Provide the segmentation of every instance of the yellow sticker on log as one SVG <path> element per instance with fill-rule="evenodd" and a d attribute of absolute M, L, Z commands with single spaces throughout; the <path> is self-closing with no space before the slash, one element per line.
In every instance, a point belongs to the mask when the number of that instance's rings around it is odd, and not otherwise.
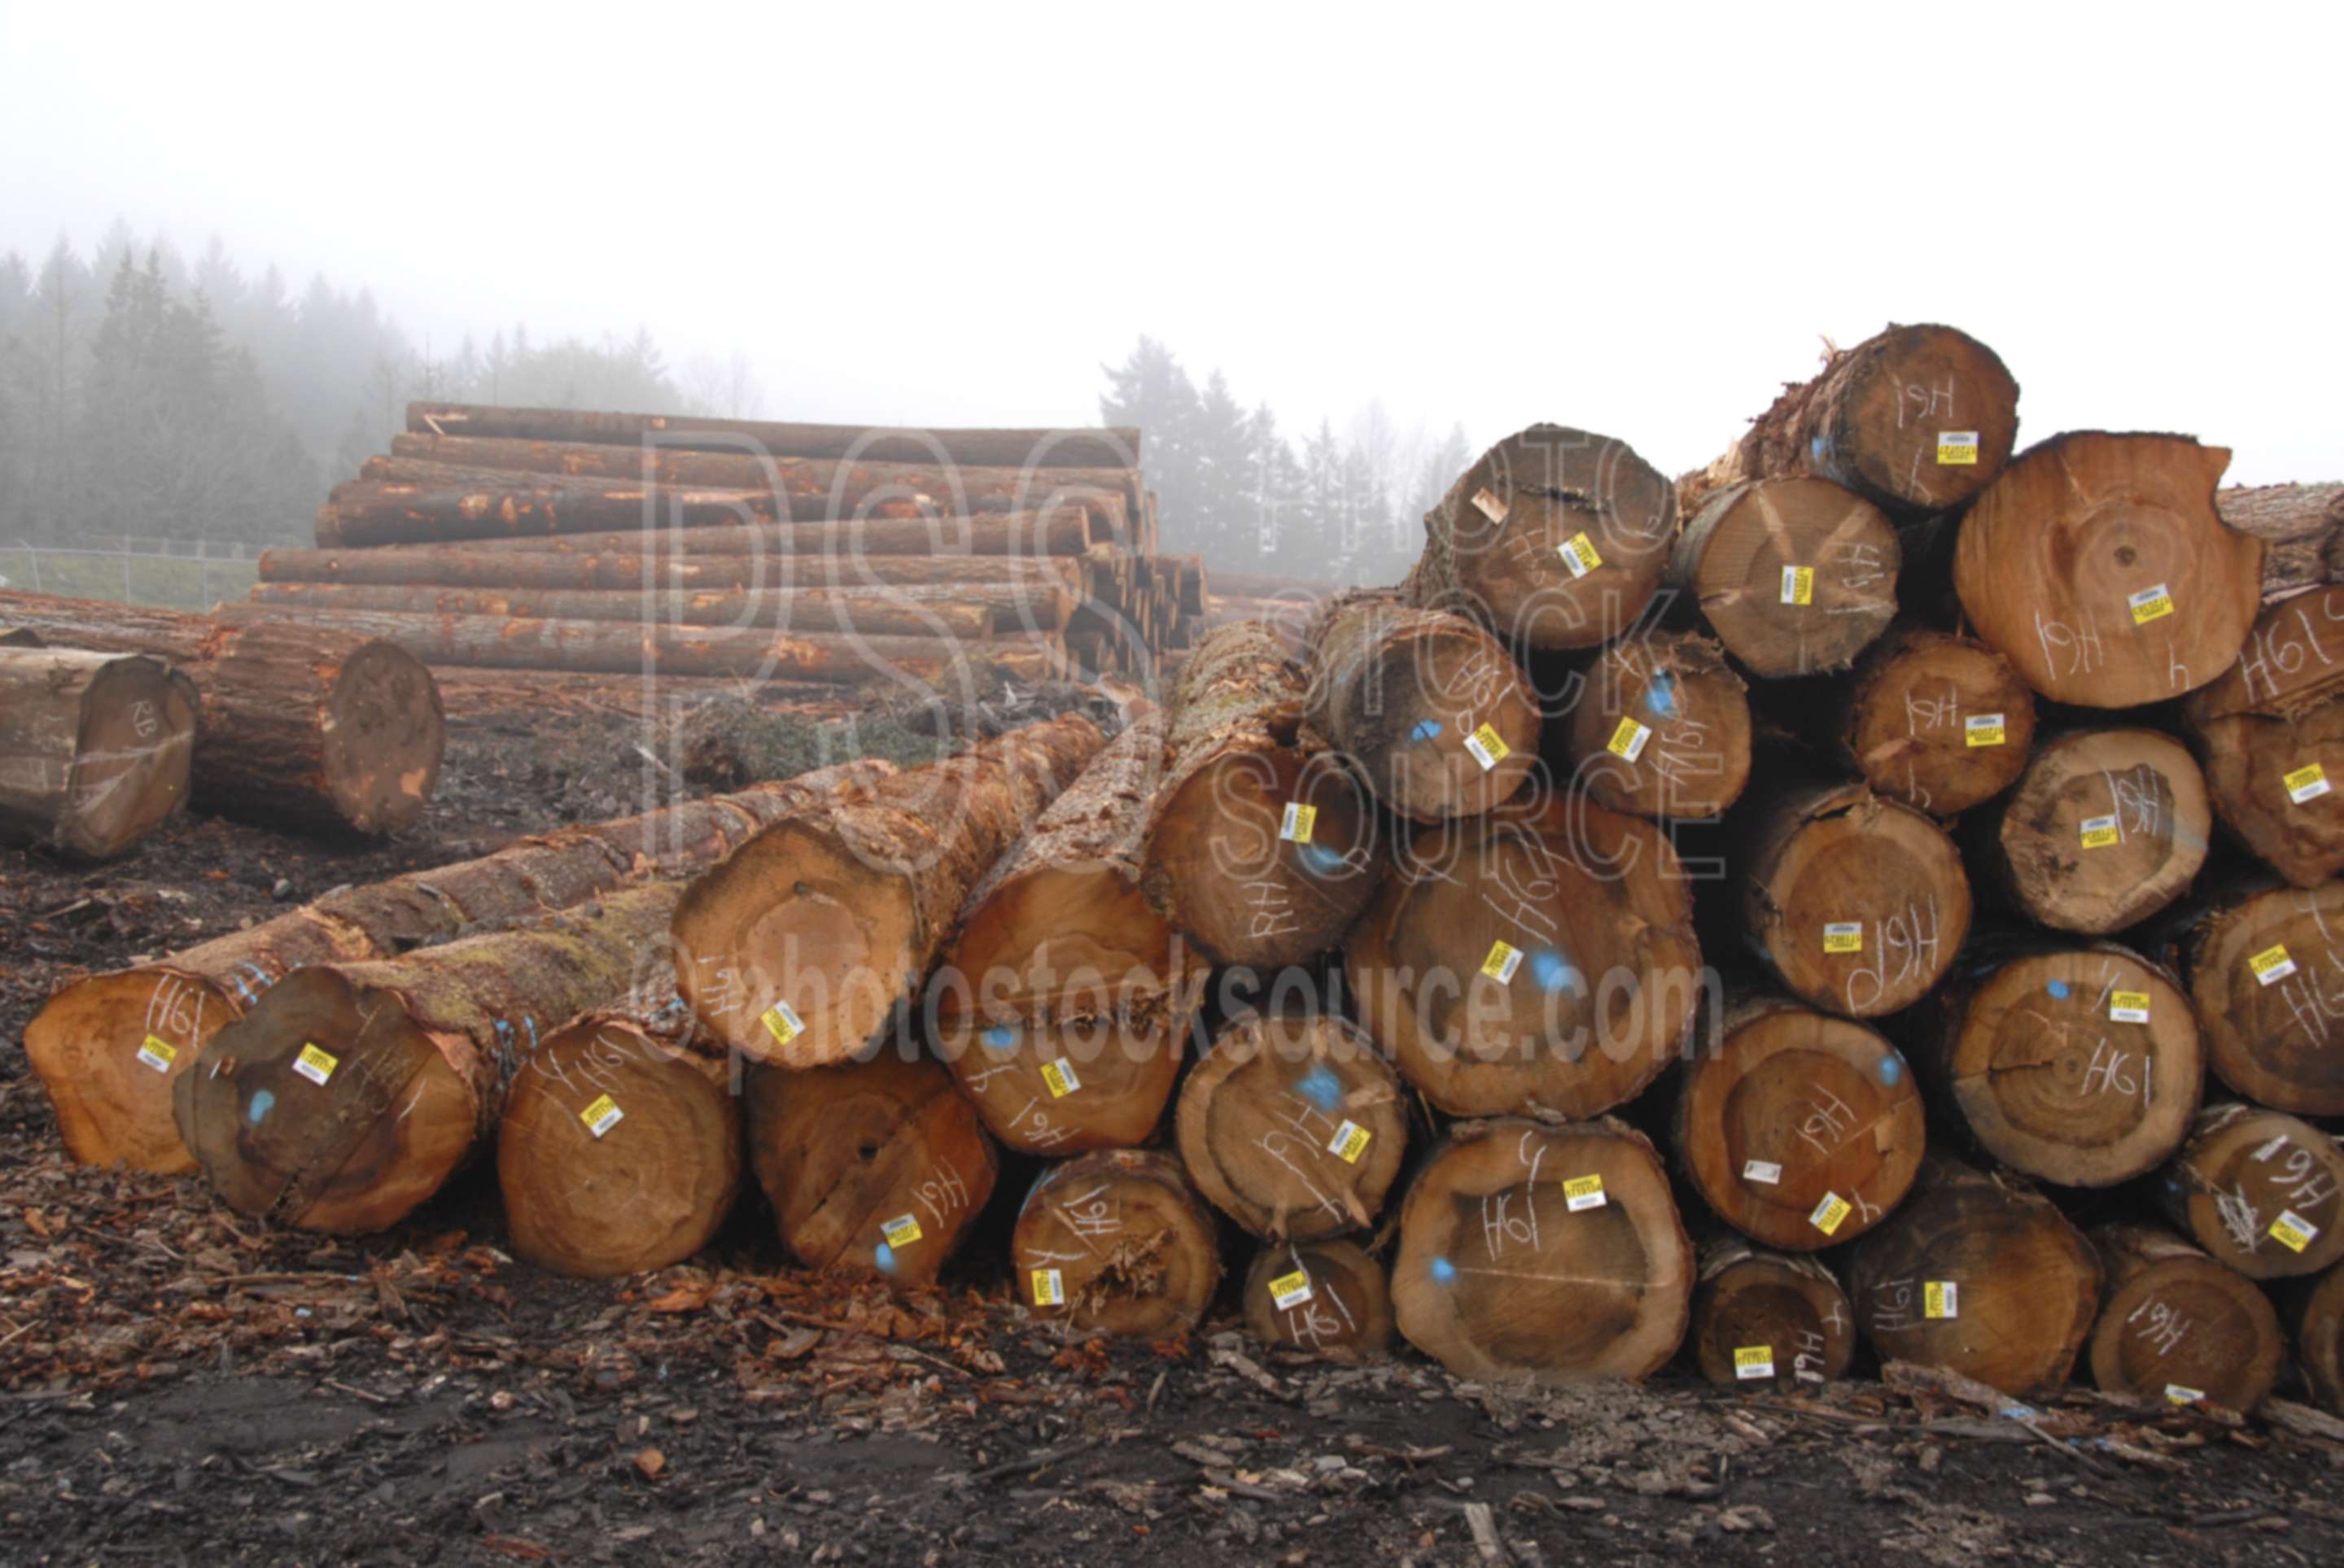
<path fill-rule="evenodd" d="M 1314 1294 L 1308 1272 L 1297 1271 L 1271 1279 L 1267 1285 L 1276 1305 L 1280 1311 L 1288 1310 L 1309 1302 Z"/>
<path fill-rule="evenodd" d="M 1484 771 L 1488 771 L 1510 754 L 1510 749 L 1491 724 L 1485 722 L 1472 731 L 1464 743 L 1464 747 L 1477 760 Z"/>
<path fill-rule="evenodd" d="M 2192 1405 L 2204 1402 L 2207 1397 L 2205 1391 L 2174 1383 L 2167 1383 L 2163 1391 L 2168 1402 L 2177 1405 Z"/>
<path fill-rule="evenodd" d="M 1863 950 L 1863 927 L 1861 922 L 1828 922 L 1824 929 L 1823 950 L 1828 954 L 1861 953 Z"/>
<path fill-rule="evenodd" d="M 923 1240 L 923 1231 L 914 1215 L 906 1213 L 884 1222 L 881 1228 L 885 1243 L 892 1249 L 904 1248 Z"/>
<path fill-rule="evenodd" d="M 1781 602 L 1785 605 L 1799 606 L 1811 606 L 1813 602 L 1814 568 L 1786 566 L 1781 568 Z"/>
<path fill-rule="evenodd" d="M 1649 728 L 1631 719 L 1622 717 L 1607 744 L 1607 750 L 1632 764 L 1637 761 L 1652 733 Z"/>
<path fill-rule="evenodd" d="M 1979 460 L 1979 432 L 1973 431 L 1940 431 L 1937 437 L 1936 459 L 1938 466 L 1976 466 Z"/>
<path fill-rule="evenodd" d="M 136 1054 L 136 1060 L 158 1072 L 167 1073 L 176 1060 L 177 1049 L 157 1036 L 148 1034 Z"/>
<path fill-rule="evenodd" d="M 1958 1318 L 1957 1283 L 1951 1282 L 1924 1282 L 1924 1316 L 1928 1319 L 1954 1320 Z"/>
<path fill-rule="evenodd" d="M 1510 510 L 1509 503 L 1484 486 L 1476 491 L 1471 502 L 1492 524 L 1503 524 Z"/>
<path fill-rule="evenodd" d="M 2279 944 L 2251 956 L 2248 960 L 2250 970 L 2260 985 L 2267 986 L 2295 974 L 2298 969 L 2284 945 Z"/>
<path fill-rule="evenodd" d="M 2106 815 L 2085 819 L 2080 826 L 2081 849 L 2087 849 L 2114 846 L 2121 840 L 2117 816 Z"/>
<path fill-rule="evenodd" d="M 2319 764 L 2314 763 L 2287 773 L 2282 778 L 2291 803 L 2301 805 L 2330 793 L 2330 787 Z"/>
<path fill-rule="evenodd" d="M 1582 578 L 1603 565 L 1602 560 L 1588 534 L 1581 532 L 1557 548 L 1559 555 L 1574 578 Z"/>
<path fill-rule="evenodd" d="M 1774 1376 L 1774 1367 L 1771 1346 L 1736 1347 L 1733 1352 L 1733 1362 L 1737 1380 L 1766 1379 Z"/>
<path fill-rule="evenodd" d="M 2320 1228 L 2289 1210 L 2282 1211 L 2268 1228 L 2268 1234 L 2293 1251 L 2300 1254 L 2319 1235 Z"/>
<path fill-rule="evenodd" d="M 326 1085 L 338 1064 L 338 1059 L 312 1043 L 306 1041 L 292 1066 L 296 1072 L 319 1086 Z"/>
<path fill-rule="evenodd" d="M 2116 991 L 2111 994 L 2108 1016 L 2111 1021 L 2146 1024 L 2150 1021 L 2150 994 L 2132 991 Z"/>
<path fill-rule="evenodd" d="M 2006 744 L 2006 715 L 2001 713 L 1969 716 L 1965 721 L 1965 744 L 1970 748 L 1995 747 Z"/>
<path fill-rule="evenodd" d="M 1608 1203 L 1601 1175 L 1591 1174 L 1566 1180 L 1563 1185 L 1567 1211 L 1574 1212 L 1604 1206 Z"/>
<path fill-rule="evenodd" d="M 1063 1098 L 1076 1091 L 1081 1087 L 1079 1080 L 1070 1062 L 1062 1058 L 1044 1064 L 1041 1070 L 1043 1080 L 1053 1098 Z"/>
<path fill-rule="evenodd" d="M 1357 1163 L 1372 1138 L 1369 1131 L 1347 1119 L 1340 1123 L 1327 1147 L 1328 1151 L 1348 1163 Z"/>
<path fill-rule="evenodd" d="M 1480 968 L 1480 973 L 1502 983 L 1510 983 L 1521 966 L 1522 952 L 1502 940 L 1494 941 Z"/>
<path fill-rule="evenodd" d="M 2175 608 L 2166 584 L 2159 584 L 2127 596 L 2127 602 L 2135 625 L 2142 625 L 2173 614 Z"/>
<path fill-rule="evenodd" d="M 1834 1192 L 1827 1191 L 1810 1215 L 1810 1223 L 1827 1236 L 1834 1235 L 1852 1211 L 1852 1205 Z"/>
<path fill-rule="evenodd" d="M 1279 836 L 1282 840 L 1306 845 L 1311 842 L 1318 809 L 1313 805 L 1298 802 L 1288 802 L 1284 808 L 1281 819 Z"/>
<path fill-rule="evenodd" d="M 761 1020 L 779 1046 L 786 1047 L 804 1030 L 803 1021 L 786 1001 L 778 1001 L 761 1015 Z"/>
<path fill-rule="evenodd" d="M 1056 1306 L 1064 1304 L 1065 1299 L 1062 1276 L 1059 1270 L 1053 1268 L 1030 1271 L 1030 1288 L 1034 1304 L 1037 1306 Z"/>
<path fill-rule="evenodd" d="M 599 1140 L 623 1118 L 623 1113 L 610 1095 L 604 1093 L 579 1113 L 581 1121 L 595 1139 Z"/>

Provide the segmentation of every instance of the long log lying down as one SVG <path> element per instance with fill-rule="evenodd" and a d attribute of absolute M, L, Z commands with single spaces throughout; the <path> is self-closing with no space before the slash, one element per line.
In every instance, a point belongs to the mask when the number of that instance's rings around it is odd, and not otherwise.
<path fill-rule="evenodd" d="M 1559 426 L 1536 424 L 1497 443 L 1460 476 L 1426 518 L 1428 547 L 1402 589 L 1415 605 L 1475 616 L 1504 640 L 1542 648 L 1586 648 L 1611 639 L 1634 621 L 1658 588 L 1677 523 L 1674 488 L 1622 440 Z"/>
<path fill-rule="evenodd" d="M 1975 634 L 2003 654 L 2037 692 L 2055 700 L 2096 708 L 2122 708 L 2178 697 L 2217 678 L 2235 662 L 2260 604 L 2262 543 L 2223 524 L 2214 506 L 2215 487 L 2231 454 L 2182 437 L 2076 432 L 2053 437 L 2019 456 L 1962 519 L 1955 553 L 1955 586 Z"/>
<path fill-rule="evenodd" d="M 2344 482 L 2226 487 L 2217 492 L 2216 503 L 2223 520 L 2234 528 L 2263 539 L 2266 545 L 2261 592 L 2268 601 L 2319 585 L 2344 581 Z"/>
<path fill-rule="evenodd" d="M 261 555 L 257 571 L 261 584 L 328 583 L 385 587 L 401 586 L 641 593 L 648 590 L 700 591 L 738 588 L 788 591 L 823 588 L 966 586 L 1071 590 L 1082 586 L 1079 558 L 1060 556 L 785 555 L 780 557 L 625 553 L 515 553 L 483 551 L 469 547 L 415 547 L 349 551 L 276 548 Z"/>
<path fill-rule="evenodd" d="M 2161 1404 L 2209 1403 L 2244 1414 L 2260 1403 L 2277 1379 L 2286 1343 L 2278 1314 L 2261 1289 L 2167 1229 L 2150 1225 L 2111 1224 L 2087 1232 L 2106 1274 L 2106 1297 L 2088 1347 L 2093 1382 L 2104 1392 Z"/>
<path fill-rule="evenodd" d="M 25 1030 L 25 1054 L 50 1098 L 68 1154 L 80 1162 L 177 1173 L 195 1168 L 173 1120 L 173 1086 L 219 1030 L 250 1008 L 284 975 L 303 965 L 385 959 L 480 924 L 569 908 L 642 881 L 691 875 L 715 861 L 767 821 L 832 791 L 857 790 L 894 771 L 885 760 L 868 759 L 605 823 L 577 825 L 519 841 L 487 857 L 335 891 L 308 905 L 148 964 L 76 980 L 53 995 Z"/>
<path fill-rule="evenodd" d="M 1834 725 L 1836 746 L 1876 793 L 1943 819 L 1955 817 L 2007 789 L 2026 767 L 2036 731 L 2035 696 L 2003 656 L 1975 639 L 1916 627 L 1892 630 L 1860 656 Z"/>
<path fill-rule="evenodd" d="M 818 587 L 729 589 L 577 591 L 258 582 L 248 596 L 254 603 L 342 609 L 793 630 L 828 635 L 854 633 L 977 640 L 997 633 L 1062 631 L 1073 608 L 1073 596 L 1063 582 L 1027 585 L 859 588 Z"/>
<path fill-rule="evenodd" d="M 1345 965 L 1359 1018 L 1413 1087 L 1450 1115 L 1549 1114 L 1590 1117 L 1632 1099 L 1679 1055 L 1702 993 L 1702 958 L 1692 925 L 1692 885 L 1668 839 L 1650 823 L 1609 811 L 1581 798 L 1541 794 L 1516 799 L 1487 815 L 1420 829 L 1344 943 Z"/>
<path fill-rule="evenodd" d="M 279 980 L 250 1011 L 217 1033 L 174 1090 L 179 1132 L 218 1199 L 237 1211 L 327 1233 L 360 1234 L 389 1228 L 432 1196 L 496 1125 L 519 1055 L 548 1028 L 624 997 L 644 980 L 644 954 L 655 951 L 681 890 L 663 882 L 544 918 L 527 928 L 474 936 L 391 960 L 307 966 Z"/>
<path fill-rule="evenodd" d="M 2206 1107 L 2158 1188 L 2158 1197 L 2168 1218 L 2214 1259 L 2250 1279 L 2266 1280 L 2312 1274 L 2334 1265 L 2344 1256 L 2344 1152 L 2329 1134 L 2292 1116 L 2238 1102 Z"/>
<path fill-rule="evenodd" d="M 1166 766 L 1149 806 L 1142 839 L 1141 887 L 1156 911 L 1213 960 L 1266 970 L 1307 960 L 1334 945 L 1374 891 L 1383 858 L 1373 801 L 1336 757 L 1300 737 L 1306 691 L 1301 676 L 1263 626 L 1243 623 L 1217 629 L 1188 655 L 1167 709 Z"/>
<path fill-rule="evenodd" d="M 1738 1237 L 1721 1236 L 1706 1240 L 1698 1250 L 1698 1273 L 1688 1343 L 1700 1372 L 1711 1383 L 1734 1388 L 1752 1383 L 1787 1390 L 1844 1377 L 1855 1347 L 1856 1334 L 1849 1302 L 1834 1273 L 1807 1256 L 1761 1251 Z"/>
<path fill-rule="evenodd" d="M 103 859 L 122 853 L 186 805 L 198 720 L 196 694 L 161 660 L 136 655 L 31 647 L 0 648 L 0 844 L 45 847 L 75 856 Z"/>
<path fill-rule="evenodd" d="M 2206 859 L 2213 819 L 2202 775 L 2185 745 L 2157 730 L 2127 729 L 2073 731 L 2043 744 L 2031 757 L 2018 784 L 1975 838 L 1973 862 L 2029 918 L 2059 930 L 2096 935 L 2122 930 L 2160 912 L 2186 890 Z"/>
<path fill-rule="evenodd" d="M 1903 1200 L 1919 1168 L 1925 1143 L 1925 1111 L 1904 1060 L 1885 1039 L 1862 1023 L 1754 995 L 1736 1000 L 1723 1016 L 1713 1036 L 1688 1053 L 1672 1125 L 1673 1152 L 1694 1189 L 1719 1218 L 1769 1248 L 1803 1253 L 1846 1242 L 1872 1229 Z"/>
<path fill-rule="evenodd" d="M 587 441 L 628 447 L 702 447 L 718 451 L 760 450 L 790 456 L 1054 467 L 1140 464 L 1142 434 L 1137 427 L 1012 428 L 935 428 L 781 422 L 704 416 L 638 414 L 558 408 L 532 408 L 419 400 L 406 408 L 409 432 L 534 440 Z"/>
<path fill-rule="evenodd" d="M 1833 348 L 1821 373 L 1787 389 L 1696 482 L 1703 487 L 1728 486 L 1753 479 L 1810 475 L 1834 481 L 1902 516 L 1957 508 L 1994 480 L 2010 457 L 2016 433 L 2018 386 L 1991 347 L 1949 326 L 1894 326 L 1844 351 Z"/>
<path fill-rule="evenodd" d="M 1848 1281 L 1858 1328 L 1881 1357 L 1944 1367 L 2016 1397 L 2052 1392 L 2064 1386 L 2098 1310 L 2103 1270 L 2086 1240 L 2050 1202 L 2014 1178 L 1989 1175 L 1961 1163 L 1932 1156 L 1906 1202 L 1856 1245 Z"/>
<path fill-rule="evenodd" d="M 1381 1356 L 1389 1349 L 1395 1329 L 1384 1267 L 1352 1240 L 1331 1238 L 1310 1241 L 1272 1241 L 1262 1243 L 1248 1271 L 1241 1302 L 1248 1329 L 1265 1344 L 1337 1361 L 1356 1361 Z"/>
<path fill-rule="evenodd" d="M 1751 776 L 1752 721 L 1745 684 L 1726 661 L 1718 644 L 1695 632 L 1625 637 L 1604 649 L 1590 668 L 1563 730 L 1563 744 L 1577 783 L 1602 806 L 1640 816 L 1699 819 L 1717 816 L 1740 797 Z"/>
<path fill-rule="evenodd" d="M 770 516 L 773 498 L 745 490 L 685 490 L 640 485 L 559 483 L 528 476 L 511 476 L 509 484 L 419 484 L 354 479 L 335 486 L 315 518 L 314 537 L 319 548 L 353 548 L 451 541 L 503 536 L 537 536 L 634 528 L 715 527 L 751 524 Z"/>
<path fill-rule="evenodd" d="M 2324 587 L 2268 607 L 2255 623 L 2236 667 L 2185 700 L 2182 711 L 2213 802 L 2223 822 L 2248 849 L 2297 887 L 2313 888 L 2344 869 L 2344 588 Z"/>
<path fill-rule="evenodd" d="M 1213 1300 L 1222 1271 L 1215 1221 L 1172 1157 L 1147 1150 L 1094 1151 L 1048 1167 L 1038 1175 L 1019 1213 L 1012 1241 L 1014 1279 L 1019 1301 L 1044 1319 L 1063 1322 L 1075 1332 L 1158 1340 L 1173 1338 L 1195 1327 Z"/>
<path fill-rule="evenodd" d="M 1840 670 L 1887 627 L 1895 611 L 1900 548 L 1895 530 L 1877 507 L 1827 479 L 1792 477 L 1734 485 L 1712 496 L 1692 512 L 1674 548 L 1666 581 L 1671 588 L 1692 597 L 1719 641 L 1754 673 L 1767 678 Z"/>
<path fill-rule="evenodd" d="M 1524 1375 L 1541 1382 L 1610 1377 L 1640 1380 L 1662 1366 L 1677 1351 L 1687 1326 L 1695 1261 L 1660 1161 L 1644 1137 L 1611 1118 L 1551 1126 L 1513 1119 L 1458 1123 L 1413 1179 L 1403 1205 L 1390 1290 L 1400 1332 L 1458 1375 L 1480 1379 Z"/>
<path fill-rule="evenodd" d="M 2294 1282 L 2278 1292 L 2288 1332 L 2294 1342 L 2298 1359 L 2317 1402 L 2330 1412 L 2344 1413 L 2344 1265 L 2339 1265 L 2312 1279 Z"/>
<path fill-rule="evenodd" d="M 1377 796 L 1404 816 L 1424 822 L 1480 813 L 1516 793 L 1536 761 L 1541 725 L 1540 704 L 1510 654 L 1476 621 L 1459 615 L 1409 608 L 1389 590 L 1365 590 L 1329 602 L 1305 635 L 1311 649 L 1311 678 L 1307 697 L 1309 721 L 1367 780 Z"/>
<path fill-rule="evenodd" d="M 799 1071 L 761 1065 L 750 1070 L 746 1104 L 752 1166 L 773 1210 L 781 1238 L 799 1261 L 814 1270 L 874 1272 L 899 1285 L 929 1284 L 965 1237 L 993 1193 L 997 1158 L 975 1111 L 935 1061 L 901 1052 L 889 1045 L 867 1058 Z"/>
<path fill-rule="evenodd" d="M 514 1073 L 497 1131 L 497 1172 L 509 1232 L 516 1254 L 548 1271 L 581 1278 L 607 1278 L 664 1268 L 701 1251 L 729 1215 L 742 1181 L 743 1153 L 741 1103 L 733 1092 L 730 1064 L 697 1030 L 672 987 L 657 978 L 615 1006 L 585 1013 L 543 1036 Z"/>
<path fill-rule="evenodd" d="M 693 882 L 677 911 L 674 930 L 678 988 L 708 1030 L 732 1049 L 757 1060 L 805 1068 L 846 1060 L 877 1038 L 928 971 L 975 884 L 1105 743 L 1096 725 L 1079 714 L 1069 714 L 988 740 L 957 756 L 882 781 L 867 798 L 810 807 L 768 827 Z"/>
<path fill-rule="evenodd" d="M 650 554 L 662 558 L 800 556 L 846 558 L 846 561 L 823 561 L 816 569 L 847 575 L 856 556 L 908 556 L 1050 558 L 1081 556 L 1111 544 L 1111 538 L 1083 508 L 1062 506 L 1047 509 L 975 516 L 857 518 L 840 521 L 763 523 L 741 527 L 619 531 L 469 540 L 460 548 L 467 554 Z"/>
<path fill-rule="evenodd" d="M 2216 1077 L 2235 1092 L 2276 1110 L 2309 1116 L 2344 1116 L 2344 882 L 2331 880 L 2309 890 L 2274 887 L 2231 891 L 2197 914 L 2179 942 L 2181 966 L 2205 1035 L 2208 1064 Z"/>

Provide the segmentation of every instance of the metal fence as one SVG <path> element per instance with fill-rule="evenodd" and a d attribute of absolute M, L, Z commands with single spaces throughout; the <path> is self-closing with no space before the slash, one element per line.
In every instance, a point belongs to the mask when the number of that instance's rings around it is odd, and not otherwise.
<path fill-rule="evenodd" d="M 197 610 L 207 609 L 221 598 L 242 598 L 256 579 L 258 547 L 237 542 L 121 537 L 69 547 L 34 544 L 21 540 L 0 545 L 0 586 L 59 595 Z"/>

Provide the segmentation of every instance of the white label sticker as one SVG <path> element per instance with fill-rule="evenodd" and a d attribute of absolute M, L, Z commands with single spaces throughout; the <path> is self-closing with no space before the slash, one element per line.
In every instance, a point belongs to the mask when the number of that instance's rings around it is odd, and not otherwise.
<path fill-rule="evenodd" d="M 1472 504 L 1493 524 L 1503 524 L 1510 509 L 1509 503 L 1488 487 L 1478 488 L 1472 498 Z"/>
<path fill-rule="evenodd" d="M 2177 1405 L 2192 1405 L 2203 1402 L 2207 1397 L 2205 1392 L 2201 1390 L 2174 1383 L 2167 1383 L 2164 1389 L 2165 1396 L 2169 1402 Z"/>
<path fill-rule="evenodd" d="M 1745 1181 L 1760 1184 L 1773 1185 L 1780 1183 L 1783 1168 L 1779 1162 L 1753 1160 L 1747 1161 L 1742 1173 Z"/>

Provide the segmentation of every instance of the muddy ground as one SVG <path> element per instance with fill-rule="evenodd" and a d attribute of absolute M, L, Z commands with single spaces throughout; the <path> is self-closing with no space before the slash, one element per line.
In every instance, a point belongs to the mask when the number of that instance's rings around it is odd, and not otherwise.
<path fill-rule="evenodd" d="M 2344 1556 L 2343 1445 L 2180 1412 L 2144 1418 L 2076 1393 L 2034 1424 L 1858 1380 L 1814 1394 L 1718 1392 L 1675 1371 L 1646 1387 L 1541 1392 L 1465 1384 L 1410 1353 L 1365 1369 L 1281 1360 L 1242 1339 L 1229 1306 L 1182 1344 L 1068 1344 L 1024 1320 L 981 1241 L 947 1289 L 905 1297 L 790 1271 L 759 1213 L 745 1212 L 701 1263 L 638 1281 L 591 1284 L 543 1276 L 502 1253 L 493 1184 L 476 1170 L 398 1231 L 350 1243 L 270 1231 L 212 1208 L 198 1182 L 69 1168 L 15 1041 L 39 1000 L 61 979 L 170 950 L 349 882 L 481 853 L 526 830 L 640 808 L 642 722 L 622 712 L 577 706 L 459 720 L 440 802 L 425 826 L 384 847 L 343 849 L 216 819 L 181 821 L 126 862 L 91 870 L 0 851 L 0 1557 L 13 1563 L 1003 1562 L 1007 1563 L 2327 1563 Z M 885 732 L 912 756 L 917 728 Z"/>

